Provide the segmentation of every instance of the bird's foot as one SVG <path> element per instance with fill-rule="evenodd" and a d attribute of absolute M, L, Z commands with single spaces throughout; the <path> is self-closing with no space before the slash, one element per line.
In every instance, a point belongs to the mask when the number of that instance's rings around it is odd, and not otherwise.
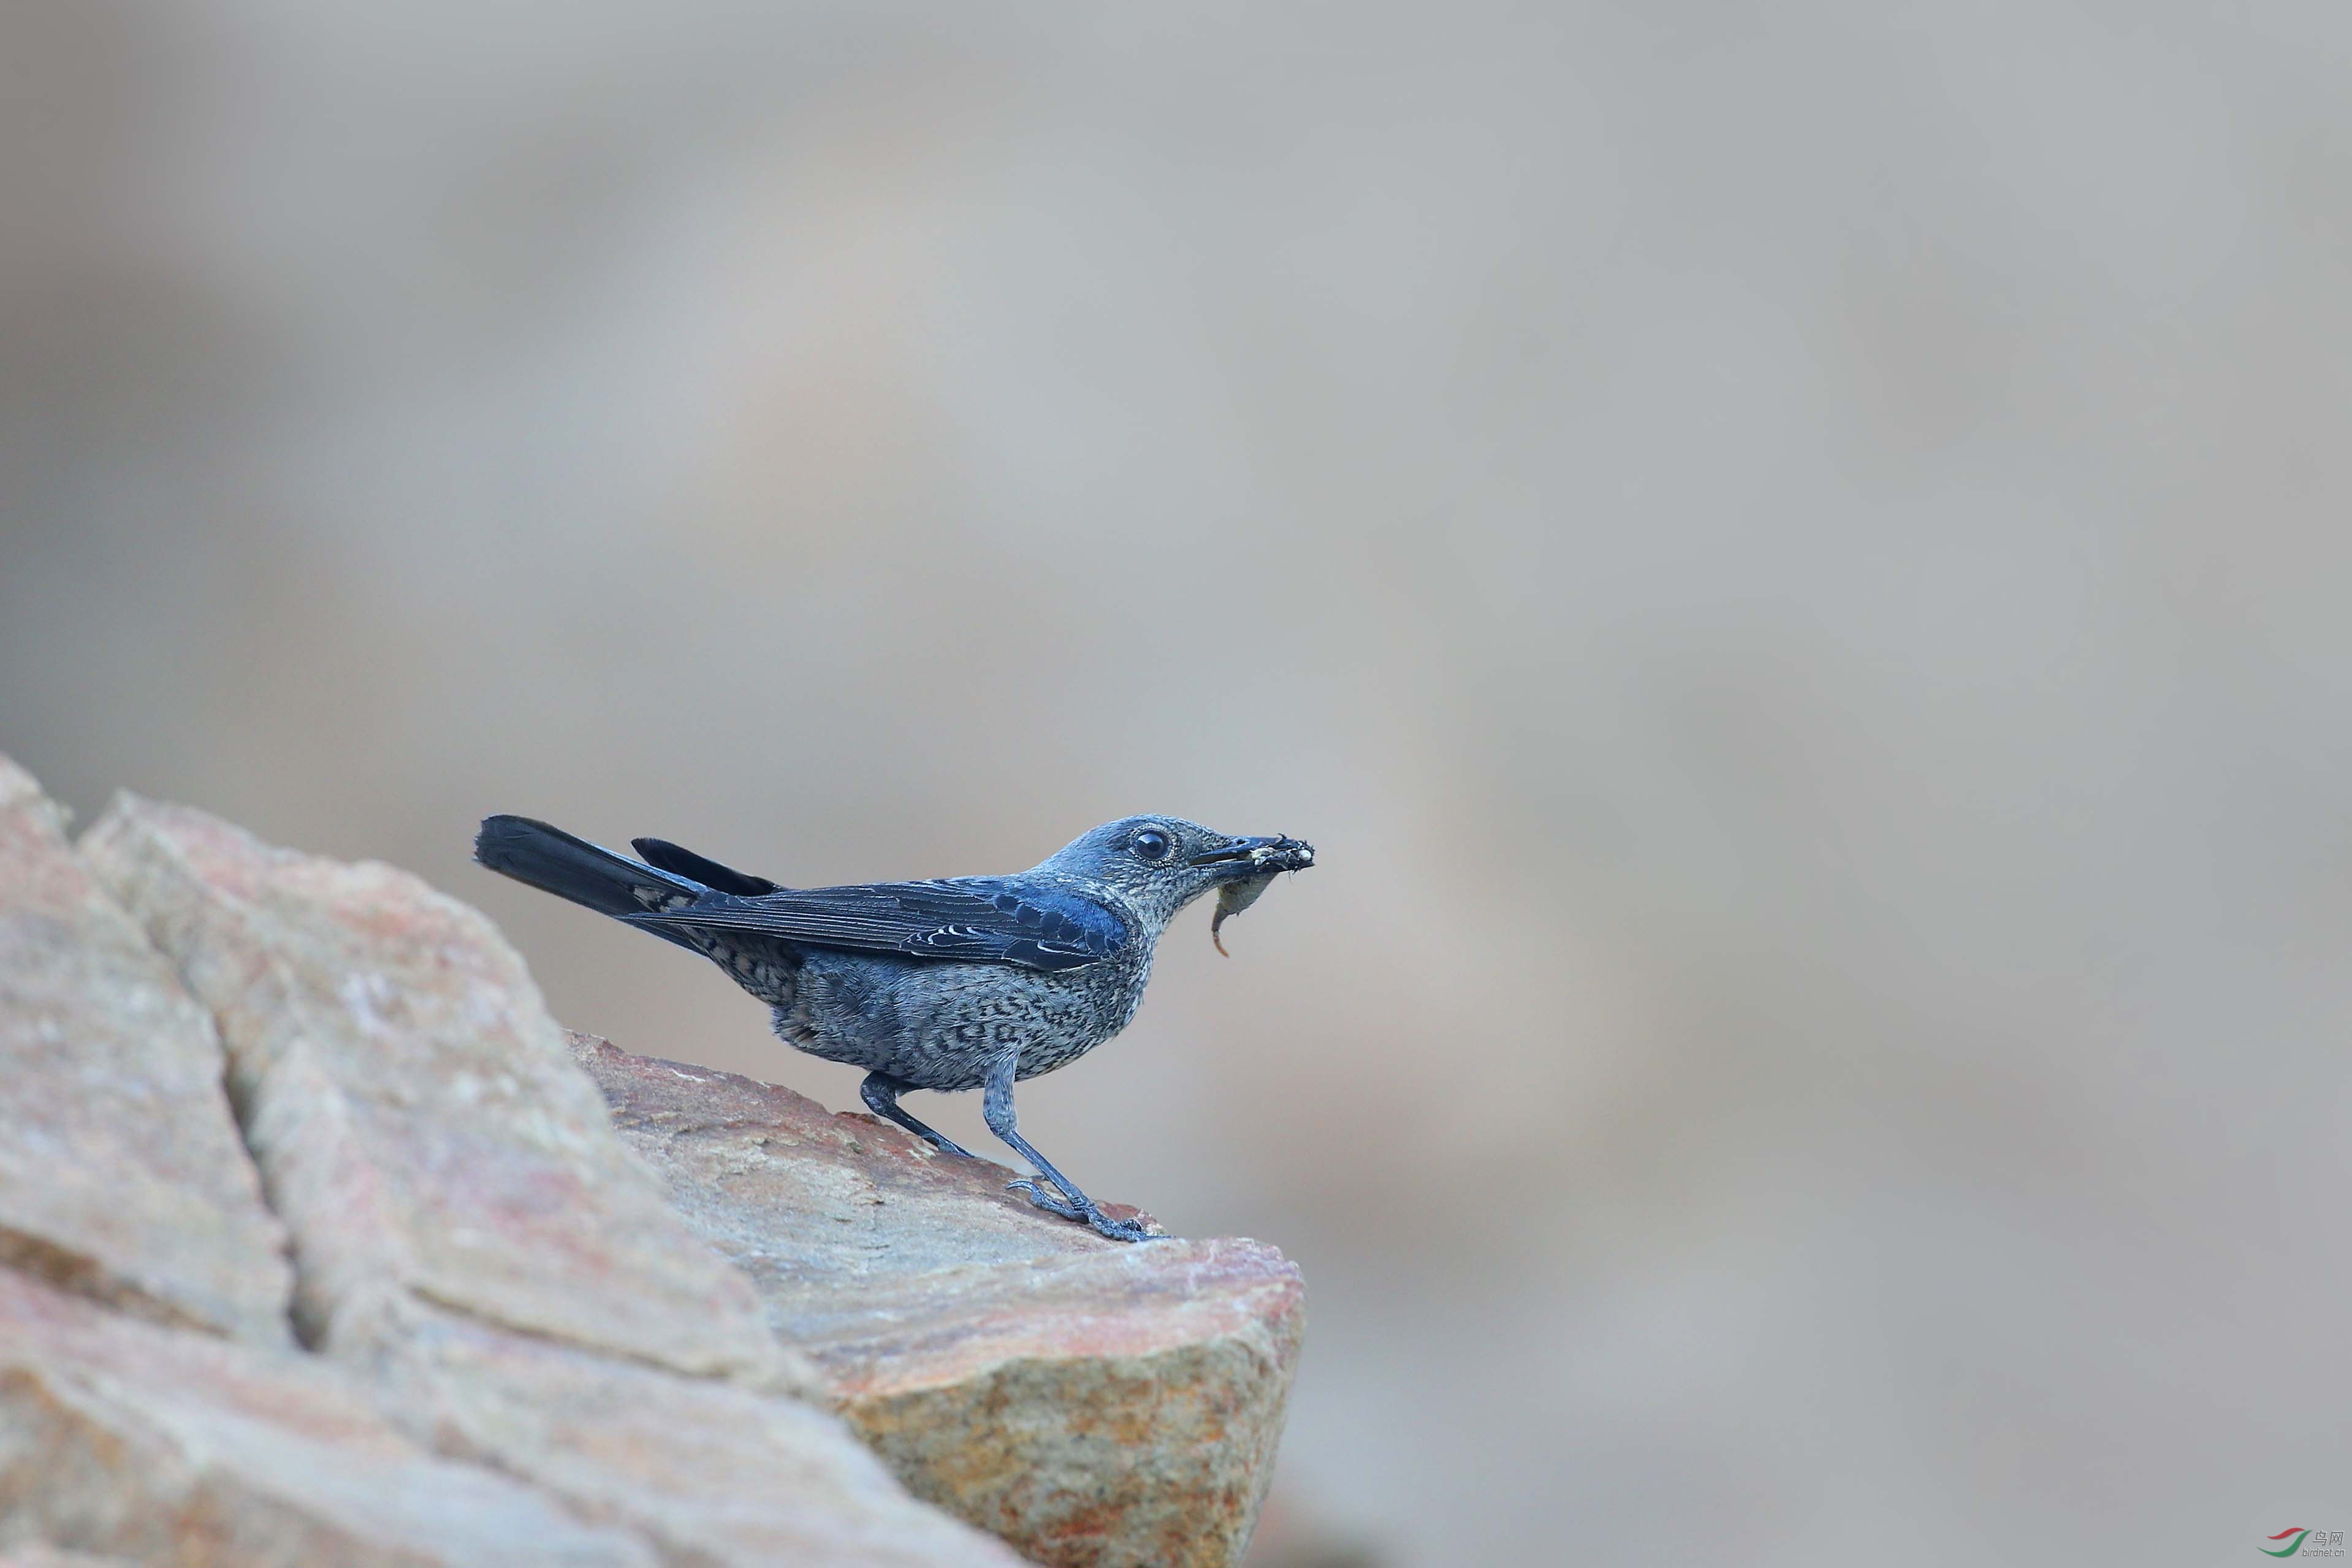
<path fill-rule="evenodd" d="M 1096 1232 L 1110 1239 L 1131 1243 L 1155 1239 L 1170 1239 L 1164 1236 L 1148 1229 L 1138 1221 L 1116 1220 L 1096 1210 L 1087 1215 L 1087 1222 Z"/>
<path fill-rule="evenodd" d="M 932 1146 L 942 1152 L 968 1159 L 980 1158 L 943 1135 L 933 1133 L 927 1136 L 927 1140 Z"/>
<path fill-rule="evenodd" d="M 1055 1194 L 1041 1186 L 1034 1179 L 1024 1177 L 1008 1184 L 1006 1191 L 1023 1193 L 1033 1205 L 1066 1219 L 1085 1221 L 1087 1215 L 1085 1211 Z"/>
<path fill-rule="evenodd" d="M 1083 1223 L 1108 1238 L 1128 1243 L 1160 1238 L 1137 1221 L 1111 1219 L 1091 1202 L 1075 1203 L 1048 1191 L 1028 1177 L 1008 1184 L 1007 1191 L 1021 1192 L 1035 1206 L 1064 1218 Z"/>

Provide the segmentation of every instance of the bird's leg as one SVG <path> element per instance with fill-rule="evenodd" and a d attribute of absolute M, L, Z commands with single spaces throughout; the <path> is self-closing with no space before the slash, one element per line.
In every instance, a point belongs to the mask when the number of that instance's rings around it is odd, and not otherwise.
<path fill-rule="evenodd" d="M 1041 1189 L 1035 1181 L 1025 1178 L 1008 1184 L 1008 1190 L 1023 1192 L 1033 1205 L 1068 1219 L 1081 1221 L 1108 1238 L 1131 1242 L 1147 1239 L 1151 1235 L 1139 1222 L 1110 1219 L 1018 1132 L 1013 1099 L 1018 1058 L 1009 1055 L 992 1065 L 984 1086 L 983 1112 L 988 1127 L 1063 1194 L 1057 1198 Z"/>
<path fill-rule="evenodd" d="M 878 1071 L 870 1072 L 860 1084 L 860 1096 L 872 1112 L 903 1128 L 946 1152 L 970 1158 L 977 1157 L 899 1107 L 897 1096 L 916 1086 Z"/>

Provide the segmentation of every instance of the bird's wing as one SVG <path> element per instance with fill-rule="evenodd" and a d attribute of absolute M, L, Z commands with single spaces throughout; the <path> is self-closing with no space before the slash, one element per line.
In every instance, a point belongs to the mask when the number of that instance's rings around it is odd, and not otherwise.
<path fill-rule="evenodd" d="M 783 890 L 749 897 L 713 892 L 681 907 L 625 916 L 634 923 L 756 931 L 811 947 L 1014 965 L 1047 971 L 1074 969 L 1109 959 L 1123 948 L 1130 933 L 1117 913 L 1074 889 L 1028 885 L 1013 879 L 971 879 Z"/>

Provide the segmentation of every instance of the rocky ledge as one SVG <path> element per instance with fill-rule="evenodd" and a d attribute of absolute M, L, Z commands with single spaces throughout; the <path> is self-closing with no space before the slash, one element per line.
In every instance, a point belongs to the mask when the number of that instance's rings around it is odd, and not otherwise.
<path fill-rule="evenodd" d="M 38 1563 L 1231 1564 L 1242 1554 L 1267 1485 L 1304 1317 L 1298 1275 L 1272 1247 L 1237 1239 L 1112 1244 L 1004 1194 L 1001 1167 L 941 1154 L 867 1116 L 833 1115 L 792 1091 L 564 1035 L 488 921 L 400 871 L 278 851 L 200 812 L 123 798 L 76 846 L 31 779 L 0 758 L 0 1561 Z"/>

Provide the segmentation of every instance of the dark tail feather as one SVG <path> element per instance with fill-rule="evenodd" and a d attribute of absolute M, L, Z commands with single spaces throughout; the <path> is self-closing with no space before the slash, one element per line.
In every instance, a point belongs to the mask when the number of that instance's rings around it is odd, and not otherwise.
<path fill-rule="evenodd" d="M 484 867 L 593 910 L 619 918 L 645 913 L 648 907 L 635 889 L 659 887 L 691 895 L 708 890 L 700 884 L 682 876 L 636 862 L 539 821 L 502 814 L 484 819 L 475 844 L 475 859 Z"/>
<path fill-rule="evenodd" d="M 742 897 L 753 897 L 779 891 L 779 885 L 771 880 L 742 873 L 664 840 L 648 837 L 632 839 L 632 846 L 647 863 L 726 893 Z"/>

